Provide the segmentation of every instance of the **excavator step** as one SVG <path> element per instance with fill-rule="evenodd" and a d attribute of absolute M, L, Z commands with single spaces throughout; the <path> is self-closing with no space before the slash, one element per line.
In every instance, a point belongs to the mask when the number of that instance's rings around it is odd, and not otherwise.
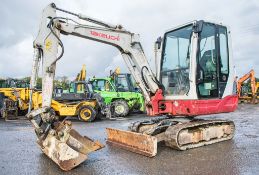
<path fill-rule="evenodd" d="M 107 143 L 111 144 L 115 146 L 123 148 L 130 151 L 150 157 L 154 157 L 157 153 L 157 143 L 161 141 L 165 142 L 166 146 L 179 150 L 184 150 L 203 146 L 223 141 L 232 139 L 234 134 L 235 128 L 233 121 L 217 120 L 193 120 L 191 121 L 186 121 L 182 123 L 180 122 L 171 126 L 169 126 L 166 130 L 155 135 L 148 135 L 150 134 L 122 130 L 110 128 L 106 128 L 107 136 L 108 136 Z M 148 127 L 153 129 L 155 124 L 142 125 L 142 129 Z M 161 120 L 158 121 L 161 122 Z"/>

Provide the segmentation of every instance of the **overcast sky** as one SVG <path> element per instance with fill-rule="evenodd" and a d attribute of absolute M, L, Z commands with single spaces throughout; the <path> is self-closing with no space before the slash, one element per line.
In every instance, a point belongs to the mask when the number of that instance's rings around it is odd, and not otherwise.
<path fill-rule="evenodd" d="M 161 36 L 166 30 L 181 24 L 197 19 L 202 19 L 220 22 L 229 26 L 232 32 L 232 40 L 234 59 L 236 67 L 237 75 L 242 75 L 247 72 L 252 68 L 254 68 L 258 77 L 259 75 L 259 0 L 127 0 L 112 0 L 106 1 L 102 0 L 58 0 L 54 1 L 44 0 L 2 0 L 0 7 L 1 24 L 0 29 L 0 77 L 21 77 L 30 75 L 33 53 L 32 43 L 38 31 L 39 21 L 42 9 L 51 2 L 55 2 L 58 7 L 78 13 L 82 13 L 102 20 L 114 24 L 121 24 L 129 31 L 140 34 L 143 47 L 147 56 L 150 61 L 154 60 L 153 48 L 154 42 L 158 36 Z M 57 72 L 57 76 L 61 76 L 65 75 L 72 78 L 76 76 L 77 72 L 81 69 L 82 64 L 86 64 L 88 77 L 93 75 L 100 76 L 108 75 L 109 70 L 119 66 L 124 70 L 127 70 L 118 50 L 110 46 L 74 37 L 62 37 L 65 48 L 65 54 L 58 63 Z"/>

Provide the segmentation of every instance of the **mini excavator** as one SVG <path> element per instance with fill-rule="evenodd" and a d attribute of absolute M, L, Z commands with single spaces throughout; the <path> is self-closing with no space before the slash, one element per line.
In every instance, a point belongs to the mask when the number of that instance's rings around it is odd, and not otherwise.
<path fill-rule="evenodd" d="M 234 135 L 235 127 L 233 121 L 227 120 L 212 120 L 196 119 L 195 116 L 232 112 L 237 108 L 238 102 L 231 48 L 231 34 L 228 28 L 224 25 L 201 20 L 193 21 L 169 30 L 155 42 L 156 55 L 158 55 L 156 76 L 152 71 L 142 48 L 139 35 L 126 30 L 120 25 L 113 25 L 85 15 L 75 13 L 59 8 L 53 3 L 46 7 L 43 11 L 38 35 L 34 42 L 34 57 L 30 89 L 34 89 L 39 67 L 40 60 L 42 60 L 43 77 L 42 82 L 42 108 L 31 111 L 27 115 L 35 128 L 38 139 L 38 143 L 43 152 L 55 162 L 64 170 L 70 170 L 85 160 L 88 153 L 103 147 L 101 144 L 86 137 L 83 137 L 73 129 L 70 122 L 66 121 L 59 123 L 50 110 L 53 88 L 53 83 L 57 62 L 63 56 L 64 48 L 60 35 L 69 35 L 99 42 L 113 46 L 119 50 L 129 70 L 142 92 L 145 100 L 147 114 L 151 116 L 165 116 L 144 121 L 133 122 L 127 131 L 111 128 L 107 128 L 108 137 L 107 142 L 113 145 L 122 147 L 128 150 L 151 157 L 157 155 L 157 142 L 164 141 L 167 146 L 180 150 L 184 150 L 211 144 L 231 139 Z M 65 16 L 57 16 L 57 11 L 67 15 Z M 75 18 L 80 19 L 79 23 Z M 70 15 L 74 18 L 66 17 Z"/>

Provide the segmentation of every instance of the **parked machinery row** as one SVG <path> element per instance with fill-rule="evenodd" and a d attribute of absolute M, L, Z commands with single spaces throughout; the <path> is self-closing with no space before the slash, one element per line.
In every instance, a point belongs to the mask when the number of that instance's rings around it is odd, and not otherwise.
<path fill-rule="evenodd" d="M 81 121 L 93 121 L 96 117 L 99 112 L 106 113 L 102 111 L 104 105 L 102 99 L 97 94 L 92 91 L 92 87 L 88 87 L 91 86 L 85 82 L 80 83 L 82 84 L 76 83 L 74 87 L 76 90 L 80 85 L 84 93 L 78 93 L 74 89 L 74 93 L 63 93 L 62 89 L 56 88 L 53 94 L 53 98 L 51 102 L 51 107 L 50 111 L 54 114 L 58 116 L 59 120 L 61 120 L 68 116 L 74 116 L 78 117 Z M 26 84 L 20 86 L 21 82 L 17 80 L 3 80 L 1 84 L 0 93 L 0 110 L 2 118 L 7 119 L 17 119 L 19 114 L 21 115 L 25 115 L 29 109 L 30 101 L 30 90 Z M 34 89 L 32 94 L 31 109 L 38 109 L 42 107 L 42 94 L 41 90 Z"/>
<path fill-rule="evenodd" d="M 99 93 L 104 99 L 105 104 L 110 106 L 111 113 L 116 117 L 124 117 L 128 115 L 130 112 L 138 111 L 136 112 L 144 112 L 145 110 L 144 98 L 142 94 L 141 95 L 141 91 L 137 86 L 133 79 L 131 74 L 127 73 L 121 73 L 118 67 L 113 73 L 111 70 L 110 76 L 105 78 L 93 77 L 90 81 L 92 84 L 95 92 Z"/>
<path fill-rule="evenodd" d="M 138 88 L 134 85 L 131 74 L 122 74 L 116 70 L 108 78 L 92 78 L 90 82 L 86 82 L 86 67 L 84 64 L 83 67 L 77 75 L 76 79 L 70 83 L 68 89 L 64 89 L 61 87 L 55 87 L 51 106 L 54 113 L 61 119 L 67 116 L 78 116 L 78 119 L 82 121 L 89 122 L 93 121 L 98 117 L 104 117 L 112 119 L 116 119 L 118 117 L 124 117 L 135 110 L 144 112 L 144 99 Z M 8 79 L 0 81 L 0 106 L 1 116 L 7 120 L 10 119 L 17 119 L 19 115 L 25 115 L 29 107 L 29 85 L 21 80 Z M 33 108 L 36 109 L 41 106 L 41 90 L 35 90 L 33 96 Z"/>

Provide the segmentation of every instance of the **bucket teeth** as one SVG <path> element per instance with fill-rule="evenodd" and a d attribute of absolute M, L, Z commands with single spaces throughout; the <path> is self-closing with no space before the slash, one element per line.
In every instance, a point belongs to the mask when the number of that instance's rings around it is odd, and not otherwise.
<path fill-rule="evenodd" d="M 72 169 L 87 159 L 87 154 L 91 152 L 95 151 L 104 147 L 104 146 L 97 141 L 93 141 L 91 138 L 81 136 L 78 132 L 73 129 L 72 130 L 72 126 L 70 122 L 65 121 L 63 122 L 58 124 L 58 126 L 54 129 L 50 130 L 48 134 L 44 140 L 38 140 L 38 143 L 42 151 L 51 159 L 63 170 L 67 171 Z"/>

